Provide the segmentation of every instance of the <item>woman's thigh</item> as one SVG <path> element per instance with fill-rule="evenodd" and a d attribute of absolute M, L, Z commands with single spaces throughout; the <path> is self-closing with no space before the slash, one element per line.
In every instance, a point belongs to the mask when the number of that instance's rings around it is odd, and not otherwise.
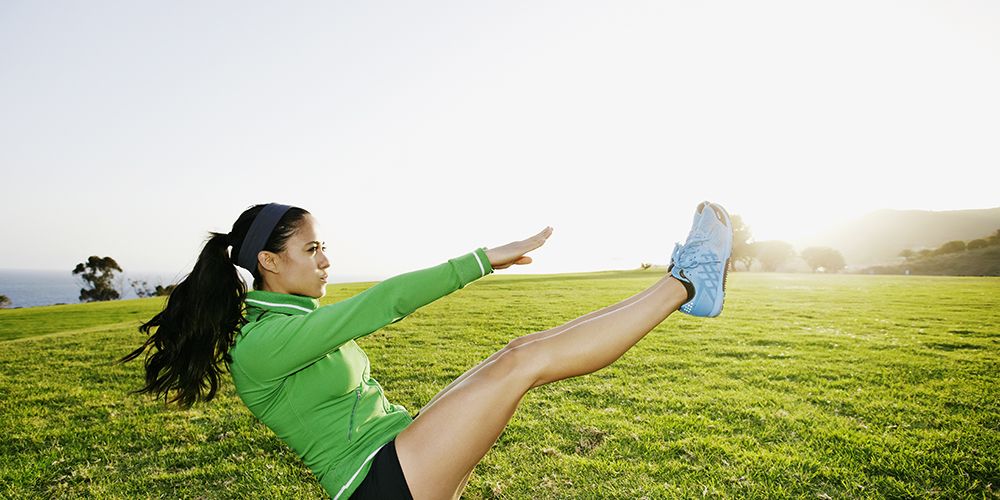
<path fill-rule="evenodd" d="M 452 498 L 464 478 L 475 466 L 492 446 L 509 421 L 523 396 L 534 382 L 534 372 L 531 368 L 530 353 L 505 349 L 474 369 L 475 371 L 432 403 L 420 410 L 419 416 L 396 437 L 396 448 L 401 466 L 412 494 L 416 500 L 444 498 Z"/>

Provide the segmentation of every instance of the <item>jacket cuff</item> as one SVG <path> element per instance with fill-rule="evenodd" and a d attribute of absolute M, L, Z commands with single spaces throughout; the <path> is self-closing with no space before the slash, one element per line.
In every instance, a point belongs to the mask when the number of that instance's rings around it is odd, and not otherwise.
<path fill-rule="evenodd" d="M 482 264 L 483 276 L 490 274 L 494 271 L 487 255 L 485 247 L 481 247 L 476 249 L 473 253 L 481 260 L 477 261 Z"/>
<path fill-rule="evenodd" d="M 454 258 L 449 260 L 455 268 L 460 280 L 460 288 L 473 281 L 493 272 L 493 269 L 485 252 L 485 248 L 479 248 L 474 251 L 459 257 Z"/>

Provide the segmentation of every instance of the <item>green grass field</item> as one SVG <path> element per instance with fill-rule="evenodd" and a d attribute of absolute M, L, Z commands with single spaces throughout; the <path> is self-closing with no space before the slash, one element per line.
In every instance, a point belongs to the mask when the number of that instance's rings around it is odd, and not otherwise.
<path fill-rule="evenodd" d="M 996 498 L 1000 482 L 1000 278 L 972 278 L 794 275 L 737 273 L 731 276 L 724 316 L 710 320 L 675 313 L 612 366 L 593 374 L 541 387 L 529 393 L 498 442 L 477 467 L 466 492 L 466 498 L 588 498 L 759 497 L 848 498 L 887 497 Z M 163 298 L 0 311 L 0 497 L 288 498 L 326 496 L 303 463 L 244 407 L 228 382 L 216 401 L 185 411 L 165 408 L 162 403 L 125 394 L 141 385 L 141 364 L 112 364 L 144 339 L 135 327 L 160 309 Z M 549 328 L 637 293 L 658 279 L 662 270 L 543 276 L 493 274 L 418 311 L 406 319 L 360 340 L 389 399 L 414 411 L 454 378 L 515 336 Z M 371 284 L 331 285 L 325 304 L 353 295 Z"/>

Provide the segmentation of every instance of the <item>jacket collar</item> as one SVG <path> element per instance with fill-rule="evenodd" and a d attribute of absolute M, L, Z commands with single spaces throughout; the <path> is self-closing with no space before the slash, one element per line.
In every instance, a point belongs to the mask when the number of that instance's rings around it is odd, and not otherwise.
<path fill-rule="evenodd" d="M 304 296 L 259 290 L 251 290 L 247 292 L 245 302 L 248 310 L 252 308 L 267 311 L 271 311 L 284 314 L 301 315 L 307 314 L 315 310 L 319 307 L 319 303 L 318 299 Z"/>

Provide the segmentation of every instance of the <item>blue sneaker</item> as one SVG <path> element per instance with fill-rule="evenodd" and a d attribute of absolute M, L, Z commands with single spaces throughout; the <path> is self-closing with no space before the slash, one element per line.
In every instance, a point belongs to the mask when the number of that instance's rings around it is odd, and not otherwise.
<path fill-rule="evenodd" d="M 693 227 L 684 245 L 676 244 L 668 271 L 671 275 L 683 283 L 692 297 L 680 307 L 681 311 L 692 316 L 713 317 L 718 316 L 722 311 L 729 264 L 732 248 L 733 233 L 729 215 L 721 205 L 706 202 L 699 205 L 695 215 Z M 695 293 L 690 293 L 692 287 Z"/>

